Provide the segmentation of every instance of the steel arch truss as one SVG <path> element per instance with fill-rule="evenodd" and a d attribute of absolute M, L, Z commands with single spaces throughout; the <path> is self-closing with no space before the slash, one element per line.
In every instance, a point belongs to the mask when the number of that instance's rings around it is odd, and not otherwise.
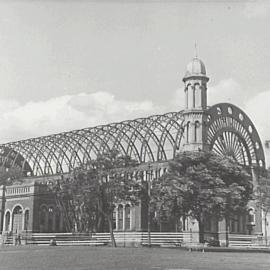
<path fill-rule="evenodd" d="M 176 151 L 180 146 L 184 128 L 182 112 L 175 112 L 127 121 L 67 132 L 48 136 L 8 143 L 0 145 L 0 165 L 4 167 L 11 167 L 16 165 L 22 168 L 25 172 L 34 175 L 48 175 L 68 172 L 74 168 L 86 163 L 91 159 L 95 159 L 98 154 L 102 154 L 110 149 L 118 149 L 124 155 L 128 155 L 135 159 L 140 163 L 146 162 L 165 161 L 174 157 Z"/>
<path fill-rule="evenodd" d="M 220 155 L 229 155 L 235 158 L 240 163 L 247 166 L 265 167 L 265 159 L 262 144 L 257 131 L 255 127 L 247 115 L 237 107 L 228 103 L 221 103 L 211 107 L 205 114 L 206 134 L 205 142 L 213 151 Z"/>

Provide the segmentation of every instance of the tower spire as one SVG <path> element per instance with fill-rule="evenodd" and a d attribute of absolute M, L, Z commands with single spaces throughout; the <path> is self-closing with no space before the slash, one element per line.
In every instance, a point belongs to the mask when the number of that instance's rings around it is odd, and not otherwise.
<path fill-rule="evenodd" d="M 198 53 L 197 42 L 196 40 L 194 45 L 195 49 L 195 58 L 198 58 Z"/>

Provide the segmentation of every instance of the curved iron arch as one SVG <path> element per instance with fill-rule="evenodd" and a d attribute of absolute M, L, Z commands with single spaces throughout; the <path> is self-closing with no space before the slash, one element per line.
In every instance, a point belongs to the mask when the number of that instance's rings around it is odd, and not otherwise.
<path fill-rule="evenodd" d="M 219 103 L 209 108 L 205 113 L 203 121 L 206 129 L 204 141 L 209 148 L 218 154 L 223 155 L 232 155 L 236 160 L 244 165 L 260 167 L 265 167 L 265 158 L 262 144 L 257 131 L 254 125 L 248 116 L 239 108 L 229 103 Z"/>
<path fill-rule="evenodd" d="M 164 114 L 124 121 L 116 123 L 77 130 L 14 142 L 12 142 L 0 145 L 0 149 L 8 149 L 2 157 L 3 162 L 3 166 L 7 165 L 7 159 L 10 165 L 15 165 L 17 160 L 23 160 L 23 166 L 34 175 L 44 175 L 62 173 L 66 172 L 78 165 L 82 165 L 97 154 L 101 154 L 111 148 L 117 147 L 121 153 L 133 153 L 139 163 L 146 162 L 146 158 L 153 162 L 167 160 L 167 155 L 166 151 L 172 151 L 174 156 L 181 142 L 183 126 L 183 111 L 178 112 L 172 112 Z M 170 149 L 164 149 L 167 142 Z M 13 150 L 17 154 L 11 154 Z"/>

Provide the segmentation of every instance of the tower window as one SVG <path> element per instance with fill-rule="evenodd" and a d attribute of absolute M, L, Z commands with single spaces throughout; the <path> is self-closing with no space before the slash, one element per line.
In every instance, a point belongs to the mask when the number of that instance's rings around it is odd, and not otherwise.
<path fill-rule="evenodd" d="M 199 129 L 200 125 L 199 121 L 196 121 L 194 127 L 194 141 L 197 142 L 199 141 Z"/>
<path fill-rule="evenodd" d="M 187 122 L 186 127 L 186 142 L 189 143 L 189 138 L 190 126 L 190 122 Z"/>

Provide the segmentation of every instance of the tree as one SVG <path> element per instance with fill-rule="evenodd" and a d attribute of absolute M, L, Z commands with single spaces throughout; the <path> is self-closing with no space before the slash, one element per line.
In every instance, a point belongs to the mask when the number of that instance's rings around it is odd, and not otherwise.
<path fill-rule="evenodd" d="M 246 206 L 251 197 L 253 187 L 251 177 L 242 166 L 235 161 L 232 157 L 222 157 L 210 152 L 198 151 L 200 152 L 186 152 L 178 154 L 169 164 L 168 172 L 155 182 L 152 189 L 155 193 L 154 200 L 168 209 L 173 209 L 178 215 L 183 217 L 190 216 L 194 218 L 198 221 L 200 238 L 200 242 L 204 242 L 204 226 L 206 218 L 216 216 L 218 219 L 225 218 L 226 224 L 228 230 L 230 218 L 235 214 L 246 210 Z"/>
<path fill-rule="evenodd" d="M 263 211 L 265 226 L 265 231 L 264 233 L 266 246 L 268 241 L 267 228 L 267 216 L 270 212 L 270 171 L 268 170 L 266 170 L 262 172 L 258 180 L 258 185 L 255 191 L 255 196 L 254 196 L 258 206 Z"/>
<path fill-rule="evenodd" d="M 0 185 L 11 185 L 17 183 L 21 183 L 22 179 L 25 175 L 23 173 L 22 169 L 18 167 L 4 168 L 6 167 L 0 167 Z"/>
<path fill-rule="evenodd" d="M 96 160 L 91 161 L 83 167 L 75 169 L 68 178 L 64 178 L 55 185 L 53 185 L 54 194 L 62 207 L 69 229 L 72 228 L 81 231 L 86 228 L 91 229 L 95 227 L 99 229 L 104 226 L 104 221 L 108 223 L 110 233 L 113 246 L 116 246 L 113 231 L 113 214 L 116 204 L 127 201 L 131 203 L 135 203 L 139 200 L 138 183 L 131 175 L 137 165 L 137 162 L 133 160 L 128 156 L 121 156 L 118 150 L 112 150 L 108 152 L 97 156 Z"/>

